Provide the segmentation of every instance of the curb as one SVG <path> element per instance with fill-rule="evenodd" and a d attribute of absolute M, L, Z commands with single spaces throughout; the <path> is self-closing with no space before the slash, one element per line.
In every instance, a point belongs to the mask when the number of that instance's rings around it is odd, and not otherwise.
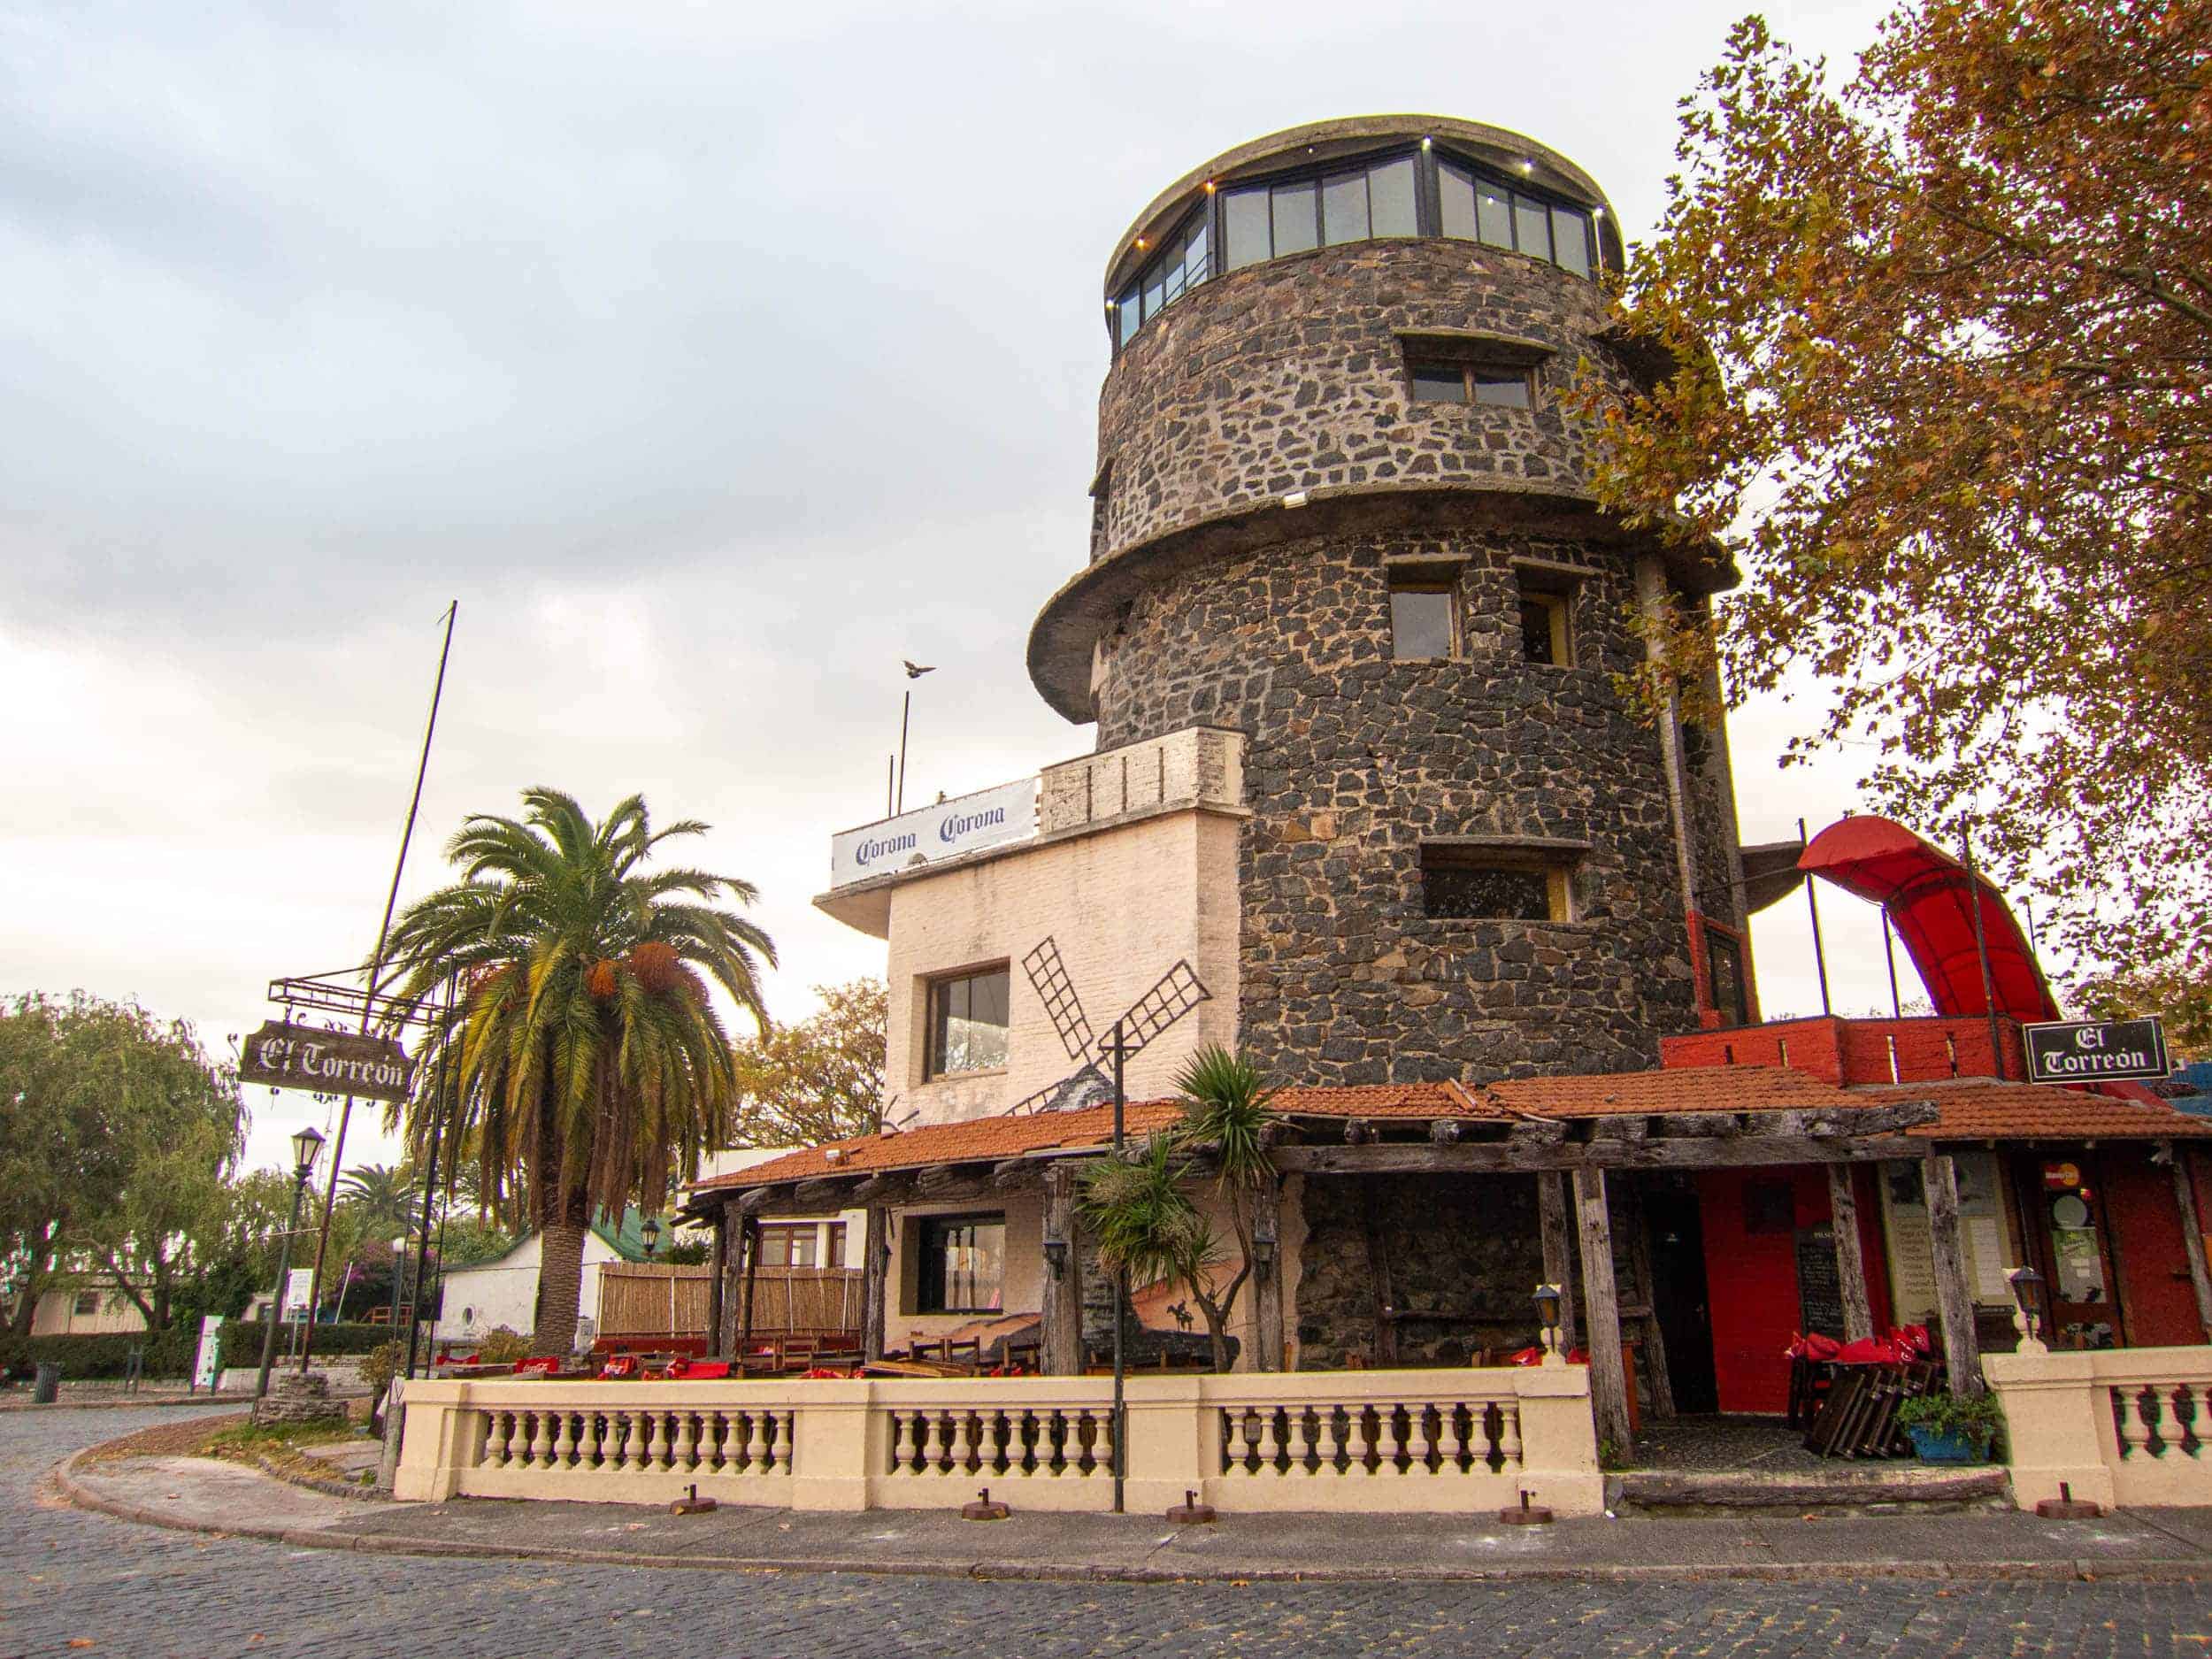
<path fill-rule="evenodd" d="M 2212 1558 L 1985 1562 L 1747 1563 L 1691 1566 L 1542 1565 L 1396 1571 L 1364 1568 L 1208 1570 L 1079 1565 L 985 1559 L 965 1563 L 917 1560 L 854 1561 L 823 1557 L 768 1558 L 711 1555 L 657 1556 L 603 1550 L 501 1546 L 275 1526 L 224 1526 L 176 1517 L 91 1491 L 75 1479 L 75 1465 L 97 1446 L 74 1452 L 51 1472 L 61 1494 L 74 1506 L 128 1522 L 206 1536 L 248 1539 L 302 1548 L 416 1557 L 528 1561 L 649 1569 L 704 1570 L 749 1573 L 948 1578 L 980 1581 L 1158 1584 L 1202 1582 L 1248 1584 L 1571 1582 L 1632 1584 L 1671 1582 L 1827 1582 L 1880 1579 L 1947 1582 L 2195 1582 L 2212 1578 Z"/>

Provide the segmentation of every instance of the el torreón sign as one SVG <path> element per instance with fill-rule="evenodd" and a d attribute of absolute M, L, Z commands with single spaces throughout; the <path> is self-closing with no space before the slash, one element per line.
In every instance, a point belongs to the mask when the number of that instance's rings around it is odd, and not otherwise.
<path fill-rule="evenodd" d="M 326 1031 L 272 1020 L 248 1037 L 241 1047 L 240 1081 L 396 1102 L 406 1102 L 412 1093 L 412 1060 L 395 1040 L 381 1037 Z"/>
<path fill-rule="evenodd" d="M 2127 1020 L 2057 1022 L 2025 1025 L 2024 1030 L 2031 1080 L 2037 1083 L 2066 1084 L 2100 1081 L 2164 1079 L 2171 1070 L 2161 1022 L 2154 1018 Z"/>

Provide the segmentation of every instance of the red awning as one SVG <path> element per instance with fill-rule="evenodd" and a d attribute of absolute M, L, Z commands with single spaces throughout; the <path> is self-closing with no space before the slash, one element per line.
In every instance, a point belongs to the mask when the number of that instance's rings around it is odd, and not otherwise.
<path fill-rule="evenodd" d="M 1962 863 L 1894 822 L 1875 816 L 1852 816 L 1840 820 L 1815 835 L 1798 860 L 1799 868 L 1884 907 L 1941 1016 L 1971 1016 L 1987 1013 L 1977 947 L 1970 883 L 1978 897 L 1997 1011 L 2025 1022 L 2062 1019 L 2032 950 L 2001 894 L 1979 876 L 1970 878 Z"/>

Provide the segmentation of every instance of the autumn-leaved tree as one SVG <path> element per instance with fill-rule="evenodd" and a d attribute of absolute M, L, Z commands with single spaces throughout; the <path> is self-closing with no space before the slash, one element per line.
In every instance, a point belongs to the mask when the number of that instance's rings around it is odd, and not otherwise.
<path fill-rule="evenodd" d="M 1730 541 L 1743 555 L 1748 586 L 1717 606 L 1714 631 L 1687 610 L 1644 691 L 1654 707 L 1674 691 L 1695 703 L 1715 659 L 1732 695 L 1772 690 L 1808 670 L 1836 688 L 1832 718 L 1790 756 L 1828 743 L 1879 744 L 1870 788 L 1885 808 L 1952 846 L 1968 827 L 1996 875 L 2050 895 L 2067 942 L 2097 962 L 2159 966 L 2202 982 L 2212 956 L 2212 0 L 1926 0 L 1895 12 L 1847 77 L 1797 57 L 1749 18 L 1685 107 L 1678 171 L 1657 235 L 1631 265 L 1624 322 L 1662 370 L 1624 403 L 1586 377 L 1577 398 L 1597 426 L 1606 503 L 1679 539 Z"/>
<path fill-rule="evenodd" d="M 883 981 L 865 978 L 844 985 L 815 987 L 822 1005 L 813 1015 L 736 1044 L 737 1103 L 731 1144 L 741 1147 L 806 1146 L 876 1133 L 882 1119 L 887 997 Z"/>

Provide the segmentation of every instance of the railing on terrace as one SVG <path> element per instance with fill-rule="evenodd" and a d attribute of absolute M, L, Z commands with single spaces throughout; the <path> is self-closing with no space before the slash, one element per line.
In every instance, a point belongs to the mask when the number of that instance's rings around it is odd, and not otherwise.
<path fill-rule="evenodd" d="M 1110 1507 L 1115 1442 L 1110 1383 L 1100 1378 L 563 1383 L 518 1379 L 420 1382 L 409 1388 L 397 1495 L 434 1501 L 459 1495 L 663 1502 L 691 1486 L 728 1502 L 839 1509 L 957 1507 L 986 1483 L 1018 1507 L 1090 1511 Z M 1602 1503 L 1585 1367 L 1133 1378 L 1127 1387 L 1127 1507 L 1162 1509 L 1191 1490 L 1233 1510 L 1463 1511 L 1508 1505 L 1524 1487 L 1561 1513 L 1594 1513 Z"/>
<path fill-rule="evenodd" d="M 2015 1499 L 2023 1509 L 2058 1494 L 2062 1481 L 2077 1498 L 2124 1506 L 2204 1506 L 2212 1500 L 2212 1347 L 2171 1347 L 2075 1352 L 1994 1354 L 1984 1356 L 1984 1370 L 2003 1408 Z"/>

